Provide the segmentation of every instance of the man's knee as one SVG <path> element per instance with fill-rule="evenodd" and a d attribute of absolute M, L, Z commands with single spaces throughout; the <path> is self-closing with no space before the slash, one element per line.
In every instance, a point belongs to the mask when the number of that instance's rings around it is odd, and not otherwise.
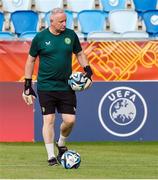
<path fill-rule="evenodd" d="M 53 126 L 54 125 L 55 115 L 54 114 L 51 114 L 47 115 L 43 115 L 43 125 L 48 126 Z"/>
<path fill-rule="evenodd" d="M 75 123 L 75 119 L 70 119 L 66 122 L 71 126 L 73 126 Z"/>
<path fill-rule="evenodd" d="M 68 126 L 70 127 L 74 125 L 75 123 L 75 115 L 62 115 L 64 123 Z"/>

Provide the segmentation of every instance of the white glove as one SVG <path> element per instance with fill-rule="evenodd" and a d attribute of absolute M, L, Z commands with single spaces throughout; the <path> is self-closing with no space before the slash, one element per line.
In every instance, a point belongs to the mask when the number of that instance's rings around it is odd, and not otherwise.
<path fill-rule="evenodd" d="M 26 95 L 23 91 L 22 96 L 26 104 L 29 105 L 33 104 L 33 102 L 36 97 L 32 95 Z"/>
<path fill-rule="evenodd" d="M 22 96 L 26 104 L 29 105 L 33 104 L 33 101 L 37 96 L 35 92 L 31 86 L 32 84 L 32 79 L 29 79 L 25 78 L 24 90 L 22 94 Z"/>
<path fill-rule="evenodd" d="M 92 80 L 87 77 L 86 78 L 86 82 L 83 89 L 85 90 L 86 89 L 90 88 L 93 82 L 92 81 Z"/>

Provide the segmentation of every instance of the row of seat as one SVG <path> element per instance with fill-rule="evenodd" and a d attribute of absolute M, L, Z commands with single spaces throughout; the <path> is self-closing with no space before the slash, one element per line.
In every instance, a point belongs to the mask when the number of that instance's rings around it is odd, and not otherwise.
<path fill-rule="evenodd" d="M 74 12 L 78 12 L 84 10 L 89 10 L 96 9 L 97 7 L 101 10 L 108 12 L 112 10 L 119 9 L 125 9 L 131 6 L 135 11 L 142 12 L 149 10 L 153 10 L 157 9 L 158 5 L 158 0 L 1 0 L 2 11 L 9 12 L 13 12 L 19 10 L 32 10 L 33 3 L 36 11 L 41 12 L 47 12 L 51 10 L 56 7 L 60 7 Z"/>
<path fill-rule="evenodd" d="M 139 15 L 140 18 L 142 14 L 142 12 L 149 10 L 153 10 L 157 9 L 158 5 L 158 0 L 107 0 L 1 0 L 1 4 L 2 8 L 1 9 L 3 13 L 4 11 L 5 17 L 5 25 L 6 23 L 5 29 L 7 30 L 9 29 L 10 13 L 11 13 L 18 10 L 33 10 L 37 12 L 38 12 L 39 16 L 40 28 L 44 27 L 43 18 L 44 20 L 45 13 L 51 10 L 56 7 L 61 7 L 73 12 L 73 14 L 74 20 L 77 16 L 76 12 L 77 13 L 83 10 L 88 10 L 95 9 L 99 6 L 99 10 L 102 10 L 108 13 L 113 10 L 120 9 L 126 9 L 130 7 L 128 5 L 133 8 L 133 10 L 137 11 Z M 34 4 L 34 8 L 32 8 L 33 3 Z"/>
<path fill-rule="evenodd" d="M 110 12 L 108 16 L 108 20 L 110 25 L 110 31 L 108 32 L 105 27 L 106 27 L 107 21 L 107 14 L 105 11 L 97 10 L 84 10 L 80 12 L 79 12 L 77 17 L 78 21 L 79 27 L 78 35 L 80 35 L 80 37 L 84 37 L 88 35 L 89 33 L 93 32 L 102 32 L 106 36 L 105 32 L 106 34 L 107 32 L 107 37 L 111 35 L 111 36 L 116 37 L 120 37 L 125 33 L 130 32 L 131 36 L 134 37 L 134 33 L 136 37 L 136 38 L 143 37 L 157 37 L 158 35 L 158 10 L 152 10 L 144 12 L 142 16 L 146 28 L 146 32 L 144 31 L 139 31 L 138 26 L 138 15 L 136 11 L 130 10 L 114 10 Z M 15 33 L 18 37 L 22 37 L 23 35 L 33 37 L 39 29 L 38 28 L 38 13 L 30 10 L 28 11 L 16 11 L 12 13 L 11 14 L 11 22 L 13 25 Z M 66 11 L 67 17 L 67 27 L 73 29 L 73 13 L 69 11 Z M 4 17 L 3 13 L 0 13 L 0 23 L 1 39 L 3 34 L 2 30 Z M 45 16 L 45 20 L 48 28 L 50 24 L 49 17 L 50 19 L 50 12 L 47 12 Z M 7 36 L 7 34 L 5 31 L 4 35 Z M 138 32 L 139 36 L 137 35 L 136 34 Z"/>

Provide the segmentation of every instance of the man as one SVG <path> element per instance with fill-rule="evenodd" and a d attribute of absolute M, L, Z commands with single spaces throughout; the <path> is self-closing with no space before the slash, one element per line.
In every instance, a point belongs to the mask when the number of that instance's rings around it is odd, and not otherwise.
<path fill-rule="evenodd" d="M 85 56 L 83 52 L 78 38 L 74 31 L 66 28 L 66 15 L 63 10 L 59 8 L 55 8 L 52 12 L 50 18 L 51 23 L 50 27 L 38 33 L 32 41 L 31 47 L 29 53 L 26 63 L 25 68 L 25 84 L 23 94 L 23 98 L 25 102 L 29 105 L 33 103 L 33 99 L 37 96 L 31 86 L 32 78 L 33 71 L 35 62 L 37 56 L 39 56 L 39 68 L 37 82 L 37 89 L 38 95 L 43 117 L 43 127 L 42 131 L 45 145 L 48 156 L 48 164 L 51 166 L 57 165 L 60 161 L 63 153 L 69 149 L 65 146 L 65 142 L 71 131 L 75 122 L 76 96 L 75 92 L 71 90 L 70 86 L 68 84 L 68 79 L 72 71 L 72 52 L 76 55 L 78 61 L 83 68 L 84 68 L 85 74 L 89 79 L 84 87 L 87 88 L 91 85 L 92 81 L 91 82 L 92 71 Z M 54 152 L 54 136 L 55 110 L 62 114 L 62 122 L 60 128 L 60 135 L 59 139 L 56 143 L 58 150 L 57 159 Z"/>

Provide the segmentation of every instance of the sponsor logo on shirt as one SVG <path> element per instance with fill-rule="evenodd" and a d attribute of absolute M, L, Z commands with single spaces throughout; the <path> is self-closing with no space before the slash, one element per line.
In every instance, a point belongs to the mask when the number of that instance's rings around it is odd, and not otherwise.
<path fill-rule="evenodd" d="M 45 45 L 48 46 L 52 45 L 51 44 L 51 41 L 45 41 Z"/>

